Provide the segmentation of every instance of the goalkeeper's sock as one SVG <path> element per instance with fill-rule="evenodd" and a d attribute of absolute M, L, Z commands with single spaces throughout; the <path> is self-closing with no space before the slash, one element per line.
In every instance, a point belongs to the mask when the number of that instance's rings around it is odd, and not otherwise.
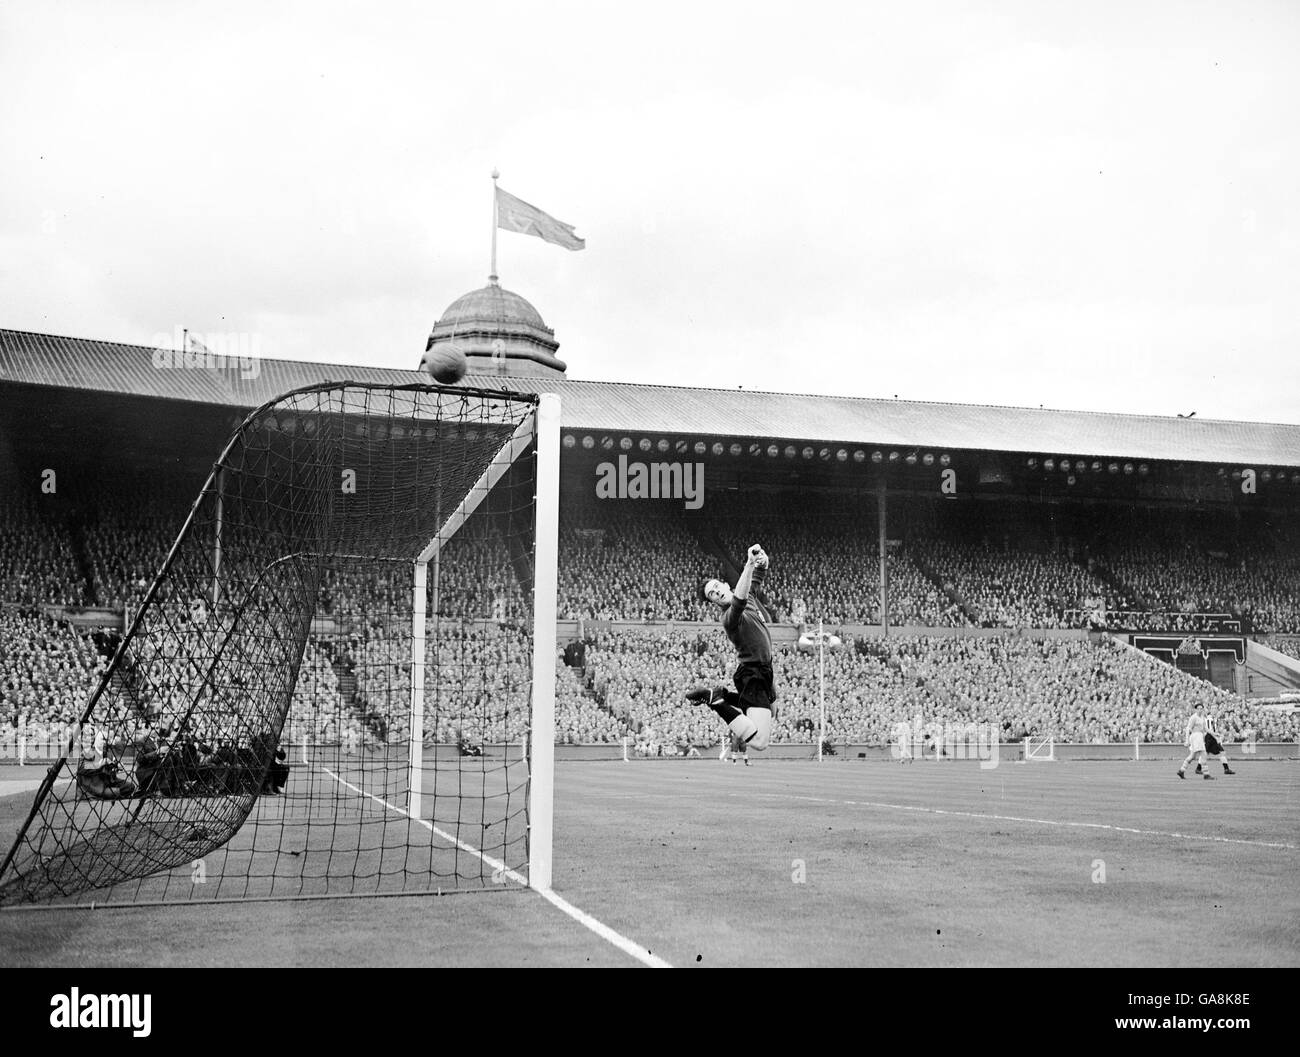
<path fill-rule="evenodd" d="M 743 717 L 743 713 L 734 702 L 739 699 L 737 695 L 720 687 L 714 693 L 708 705 L 716 713 L 730 726 L 737 716 Z"/>

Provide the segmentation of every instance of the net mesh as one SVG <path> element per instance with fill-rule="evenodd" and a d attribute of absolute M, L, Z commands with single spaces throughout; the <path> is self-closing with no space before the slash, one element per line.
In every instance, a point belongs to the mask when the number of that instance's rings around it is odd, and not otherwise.
<path fill-rule="evenodd" d="M 342 383 L 297 390 L 249 415 L 221 456 L 139 610 L 133 615 L 76 734 L 47 775 L 0 873 L 0 905 L 57 901 L 148 902 L 421 891 L 484 887 L 526 875 L 536 397 L 430 386 L 381 387 Z M 425 562 L 424 650 L 416 646 L 415 568 Z M 412 709 L 413 663 L 423 657 L 419 713 Z"/>

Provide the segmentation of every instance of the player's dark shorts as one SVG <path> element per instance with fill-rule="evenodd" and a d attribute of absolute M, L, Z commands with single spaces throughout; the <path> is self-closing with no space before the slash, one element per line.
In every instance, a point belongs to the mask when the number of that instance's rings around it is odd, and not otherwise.
<path fill-rule="evenodd" d="M 1209 755 L 1218 755 L 1223 753 L 1223 747 L 1216 737 L 1212 734 L 1207 732 L 1204 739 L 1206 751 Z"/>
<path fill-rule="evenodd" d="M 750 707 L 771 709 L 775 717 L 775 704 L 777 697 L 774 687 L 773 670 L 770 664 L 752 662 L 740 665 L 735 672 L 734 681 L 740 701 L 738 706 L 746 710 Z"/>

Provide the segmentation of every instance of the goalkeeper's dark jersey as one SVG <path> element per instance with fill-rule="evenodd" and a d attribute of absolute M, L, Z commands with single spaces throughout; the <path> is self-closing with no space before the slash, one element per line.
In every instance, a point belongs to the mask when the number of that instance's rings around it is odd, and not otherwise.
<path fill-rule="evenodd" d="M 734 598 L 723 617 L 723 627 L 729 639 L 735 647 L 741 664 L 761 664 L 771 666 L 772 650 L 770 634 L 760 610 L 750 610 L 745 599 Z"/>

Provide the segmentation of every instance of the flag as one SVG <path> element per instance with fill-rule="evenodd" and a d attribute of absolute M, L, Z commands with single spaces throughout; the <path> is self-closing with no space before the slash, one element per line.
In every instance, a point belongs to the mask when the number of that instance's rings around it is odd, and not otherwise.
<path fill-rule="evenodd" d="M 575 235 L 573 226 L 558 220 L 503 190 L 498 186 L 496 190 L 497 226 L 502 229 L 535 236 L 547 241 L 571 250 L 585 249 L 585 240 Z"/>

